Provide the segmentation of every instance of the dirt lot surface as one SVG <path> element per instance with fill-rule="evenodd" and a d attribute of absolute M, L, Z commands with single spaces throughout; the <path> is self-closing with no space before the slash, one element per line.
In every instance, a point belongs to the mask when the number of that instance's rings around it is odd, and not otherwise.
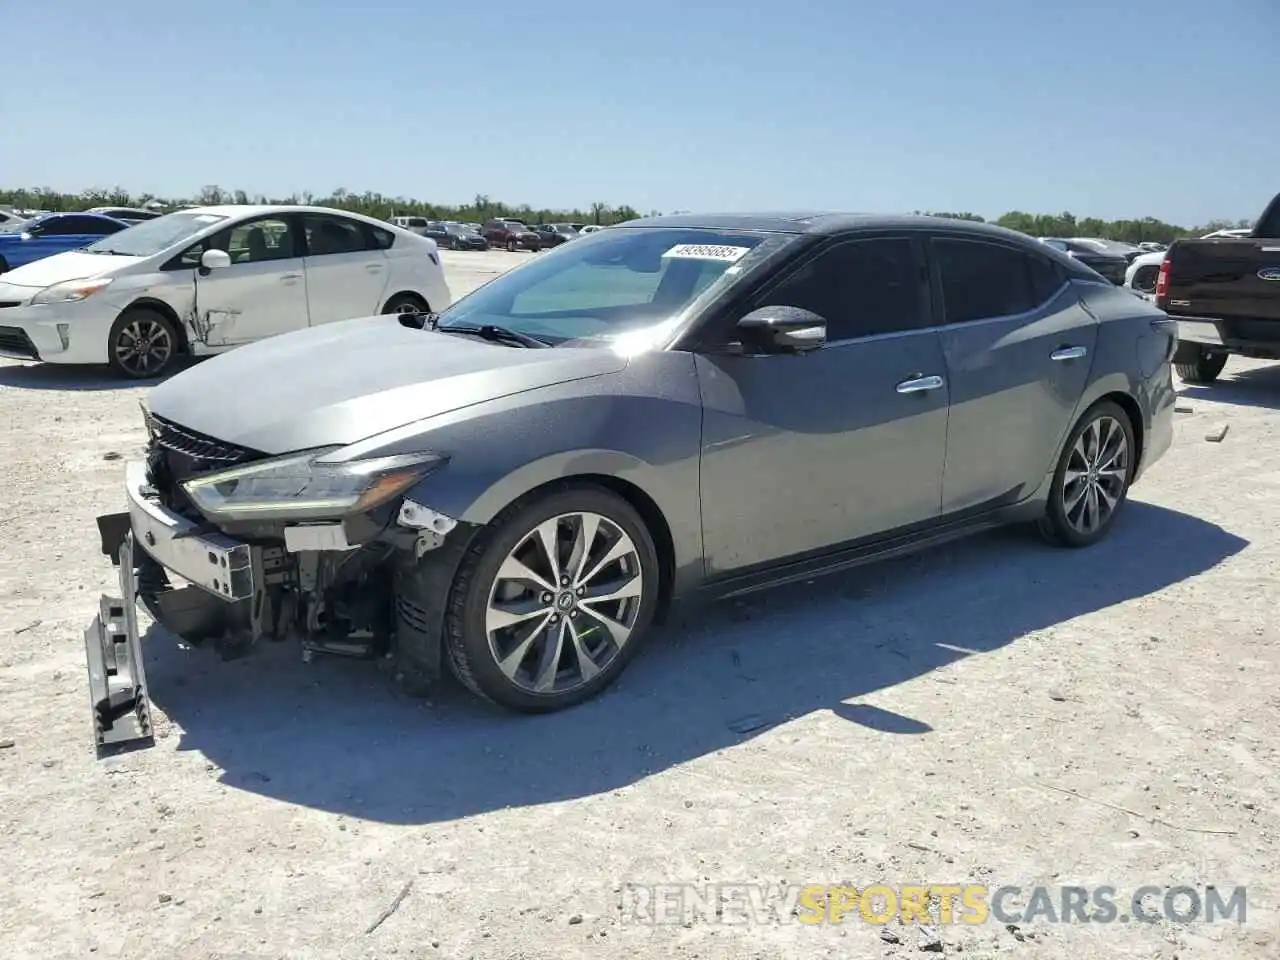
<path fill-rule="evenodd" d="M 1113 537 L 1088 552 L 1054 550 L 1015 530 L 721 607 L 668 627 L 607 696 L 559 716 L 522 719 L 486 709 L 450 684 L 429 703 L 398 695 L 374 665 L 329 659 L 305 665 L 287 644 L 227 664 L 153 629 L 148 638 L 148 671 L 159 722 L 155 748 L 99 762 L 91 747 L 82 635 L 114 573 L 99 551 L 93 517 L 122 507 L 122 460 L 139 454 L 144 438 L 135 389 L 95 372 L 0 361 L 0 859 L 0 957 L 533 958 L 552 960 L 978 957 L 1211 959 L 1280 957 L 1280 668 L 1277 571 L 1280 547 L 1280 367 L 1233 361 L 1219 386 L 1184 390 L 1174 450 L 1142 481 Z M 1138 886 L 1247 887 L 1246 922 L 943 924 L 934 931 L 862 922 L 856 910 L 838 925 L 805 925 L 784 908 L 774 923 L 736 924 L 701 914 L 658 927 L 631 920 L 629 884 L 673 883 L 1113 885 L 1121 914 Z M 460 294 L 529 254 L 446 254 L 454 292 Z"/>

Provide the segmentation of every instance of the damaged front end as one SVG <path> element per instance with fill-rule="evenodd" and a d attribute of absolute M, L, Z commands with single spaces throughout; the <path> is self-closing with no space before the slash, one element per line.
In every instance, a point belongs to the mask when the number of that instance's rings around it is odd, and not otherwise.
<path fill-rule="evenodd" d="M 84 635 L 98 753 L 151 741 L 150 707 L 134 603 L 139 600 L 159 624 L 191 645 L 211 644 L 227 659 L 243 656 L 260 640 L 299 640 L 305 661 L 317 653 L 388 660 L 411 687 L 421 689 L 438 678 L 445 603 L 454 573 L 474 530 L 407 497 L 406 492 L 445 461 L 437 455 L 412 455 L 346 462 L 334 459 L 335 447 L 276 458 L 209 438 L 148 413 L 148 460 L 126 464 L 126 512 L 98 517 L 103 552 L 120 568 L 121 597 L 103 597 L 99 614 Z"/>

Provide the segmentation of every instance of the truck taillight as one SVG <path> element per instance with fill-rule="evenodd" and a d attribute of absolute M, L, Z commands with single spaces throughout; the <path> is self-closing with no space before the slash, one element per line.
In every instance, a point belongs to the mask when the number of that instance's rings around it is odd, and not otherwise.
<path fill-rule="evenodd" d="M 1162 262 L 1160 267 L 1155 290 L 1155 298 L 1159 301 L 1167 297 L 1169 281 L 1170 263 L 1170 257 L 1166 256 Z"/>

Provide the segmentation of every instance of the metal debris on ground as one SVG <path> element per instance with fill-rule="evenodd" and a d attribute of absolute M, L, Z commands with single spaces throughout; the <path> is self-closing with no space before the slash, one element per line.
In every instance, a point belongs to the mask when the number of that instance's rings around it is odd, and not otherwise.
<path fill-rule="evenodd" d="M 43 621 L 40 619 L 31 622 L 24 626 L 15 629 L 15 635 L 21 634 L 29 631 L 41 625 Z"/>
<path fill-rule="evenodd" d="M 919 931 L 919 935 L 918 948 L 922 951 L 929 952 L 942 953 L 944 948 L 942 942 L 936 929 L 930 926 L 922 926 Z"/>
<path fill-rule="evenodd" d="M 397 896 L 393 901 L 366 930 L 366 934 L 371 934 L 397 910 L 408 895 L 413 885 L 414 879 L 411 877 L 405 884 Z"/>
<path fill-rule="evenodd" d="M 1175 405 L 1175 413 L 1189 414 L 1194 413 L 1194 408 L 1187 405 Z"/>
<path fill-rule="evenodd" d="M 1205 436 L 1205 440 L 1211 442 L 1221 442 L 1225 437 L 1229 430 L 1229 424 L 1226 424 L 1209 432 Z"/>

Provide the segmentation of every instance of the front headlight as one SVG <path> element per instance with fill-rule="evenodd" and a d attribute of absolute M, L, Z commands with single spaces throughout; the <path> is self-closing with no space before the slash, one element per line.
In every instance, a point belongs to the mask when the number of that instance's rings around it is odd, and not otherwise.
<path fill-rule="evenodd" d="M 31 300 L 31 305 L 39 305 L 80 301 L 102 290 L 112 282 L 111 278 L 94 278 L 66 281 L 52 285 L 41 290 Z"/>
<path fill-rule="evenodd" d="M 345 462 L 324 462 L 323 458 L 341 448 L 328 447 L 261 461 L 189 479 L 181 486 L 202 513 L 213 521 L 238 521 L 260 519 L 299 520 L 337 519 L 371 510 L 402 493 L 427 474 L 443 465 L 447 458 L 433 453 L 410 454 Z"/>

